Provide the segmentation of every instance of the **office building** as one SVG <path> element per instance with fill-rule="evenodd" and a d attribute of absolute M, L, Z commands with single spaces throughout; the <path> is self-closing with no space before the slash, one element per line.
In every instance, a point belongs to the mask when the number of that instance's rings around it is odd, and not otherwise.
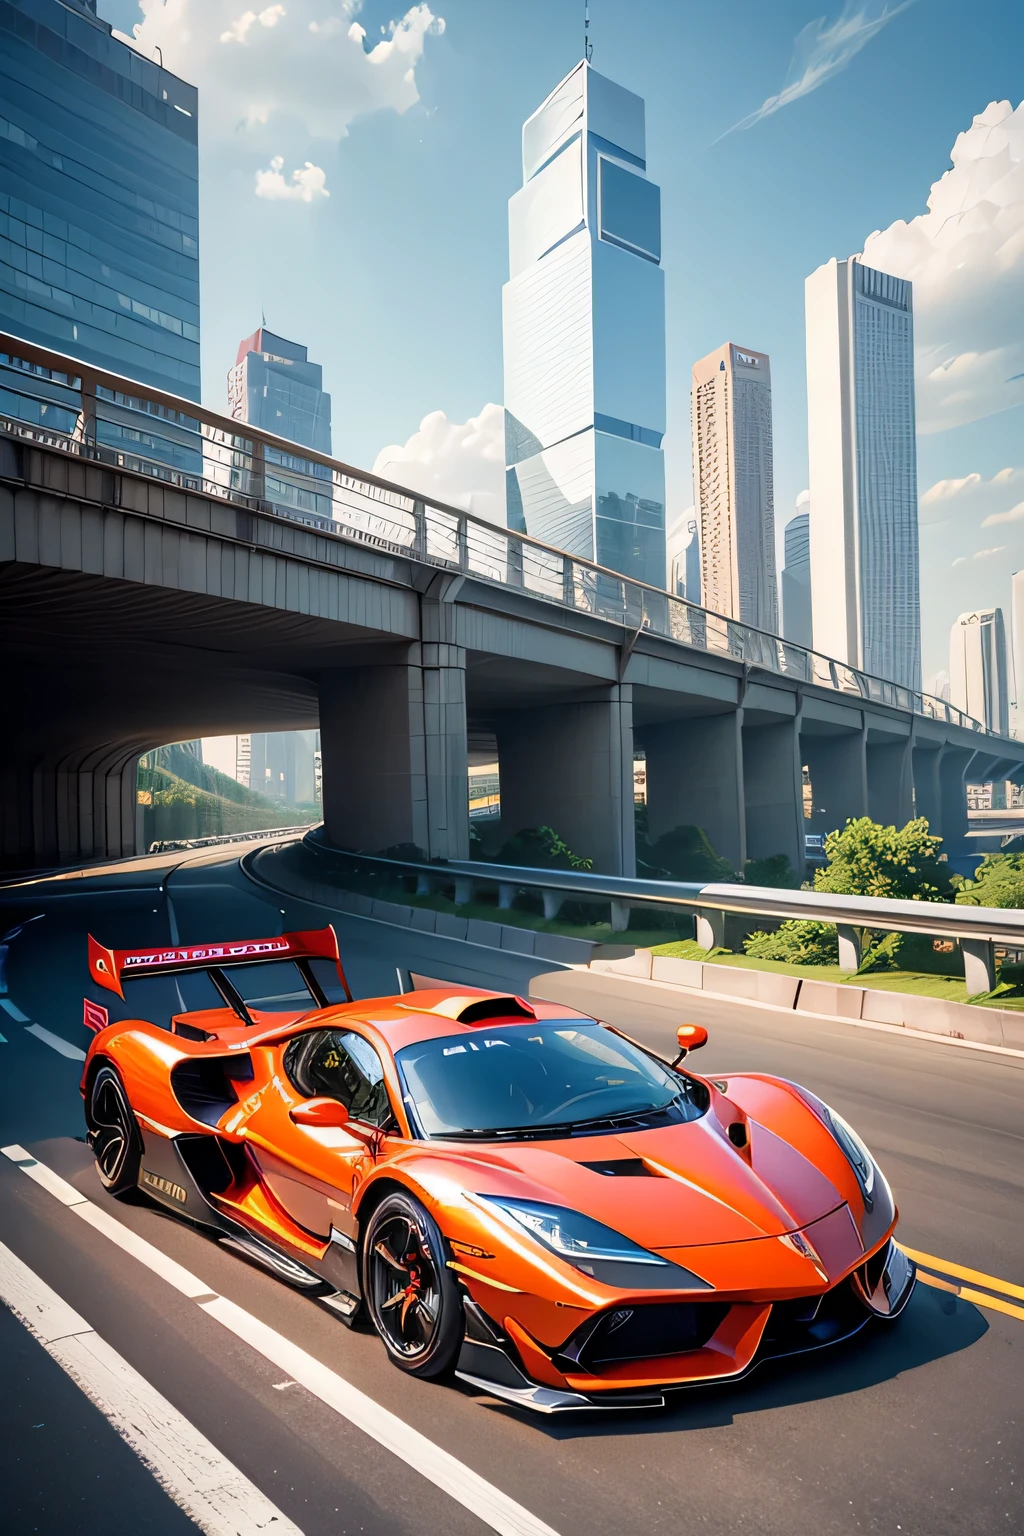
<path fill-rule="evenodd" d="M 782 632 L 785 639 L 809 649 L 812 645 L 811 571 L 810 566 L 810 514 L 806 510 L 797 513 L 786 525 L 784 532 L 784 565 L 781 578 L 782 594 Z M 799 498 L 797 505 L 804 505 L 804 498 Z"/>
<path fill-rule="evenodd" d="M 850 259 L 825 263 L 805 281 L 813 630 L 816 650 L 916 691 L 921 685 L 919 576 L 912 284 Z"/>
<path fill-rule="evenodd" d="M 694 498 L 700 529 L 703 606 L 771 633 L 778 633 L 778 608 L 775 560 L 770 363 L 767 355 L 726 344 L 693 365 L 691 398 Z"/>
<path fill-rule="evenodd" d="M 1013 709 L 1013 734 L 1019 737 L 1024 735 L 1024 570 L 1014 571 L 1011 580 L 1011 650 L 1008 685 Z"/>
<path fill-rule="evenodd" d="M 331 396 L 323 390 L 322 366 L 309 361 L 306 347 L 282 338 L 262 327 L 239 344 L 235 366 L 228 372 L 228 410 L 232 417 L 326 455 L 332 453 Z"/>
<path fill-rule="evenodd" d="M 252 733 L 249 738 L 249 788 L 290 805 L 307 805 L 317 801 L 318 776 L 317 772 L 320 747 L 319 730 L 264 733 Z"/>
<path fill-rule="evenodd" d="M 1007 652 L 1003 613 L 998 607 L 961 614 L 950 631 L 950 702 L 993 731 L 1006 736 L 1009 730 L 1009 701 L 1007 671 Z"/>
<path fill-rule="evenodd" d="M 114 36 L 109 25 L 97 17 L 95 0 L 17 0 L 0 7 L 0 329 L 190 400 L 200 399 L 197 91 Z M 2 387 L 17 389 L 16 380 L 5 374 Z"/>
<path fill-rule="evenodd" d="M 646 178 L 644 101 L 580 62 L 527 121 L 522 133 L 523 185 L 509 203 L 510 279 L 503 291 L 507 520 L 510 527 L 659 587 L 666 585 L 664 435 L 665 425 L 665 334 L 664 277 L 660 267 L 660 190 Z"/>

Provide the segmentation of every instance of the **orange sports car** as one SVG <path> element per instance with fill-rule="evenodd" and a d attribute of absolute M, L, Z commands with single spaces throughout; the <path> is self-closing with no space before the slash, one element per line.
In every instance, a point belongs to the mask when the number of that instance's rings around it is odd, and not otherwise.
<path fill-rule="evenodd" d="M 784 1080 L 749 1072 L 705 1079 L 690 1070 L 688 1055 L 708 1038 L 699 1025 L 679 1029 L 679 1054 L 671 1063 L 600 1022 L 565 1007 L 467 987 L 435 984 L 389 997 L 352 1001 L 333 932 L 330 927 L 262 940 L 115 952 L 90 939 L 86 1020 L 96 1031 L 81 1079 L 88 1130 L 101 1181 L 115 1196 L 138 1190 L 319 1301 L 353 1326 L 365 1317 L 399 1369 L 428 1378 L 450 1373 L 495 1396 L 542 1412 L 661 1404 L 670 1389 L 742 1376 L 761 1361 L 848 1339 L 874 1317 L 891 1321 L 905 1307 L 915 1283 L 914 1268 L 893 1239 L 896 1213 L 889 1186 L 857 1132 L 812 1093 Z"/>

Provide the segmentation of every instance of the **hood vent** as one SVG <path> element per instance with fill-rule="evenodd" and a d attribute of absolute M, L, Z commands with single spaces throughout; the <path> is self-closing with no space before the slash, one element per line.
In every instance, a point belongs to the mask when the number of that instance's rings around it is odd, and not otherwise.
<path fill-rule="evenodd" d="M 413 1012 L 431 1014 L 464 1024 L 476 1024 L 498 1019 L 536 1019 L 536 1012 L 530 1003 L 517 995 L 482 995 L 478 994 L 455 995 L 444 998 L 428 1007 L 418 1006 L 412 1002 L 398 1004 Z"/>
<path fill-rule="evenodd" d="M 641 1158 L 627 1158 L 598 1161 L 582 1162 L 578 1165 L 601 1175 L 609 1177 L 660 1177 Z"/>

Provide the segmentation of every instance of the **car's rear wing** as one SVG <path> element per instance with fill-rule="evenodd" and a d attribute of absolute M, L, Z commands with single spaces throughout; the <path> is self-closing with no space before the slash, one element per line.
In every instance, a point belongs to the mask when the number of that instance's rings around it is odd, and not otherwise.
<path fill-rule="evenodd" d="M 300 931 L 267 938 L 137 950 L 113 950 L 100 945 L 92 936 L 88 935 L 88 965 L 91 978 L 99 986 L 124 998 L 123 982 L 138 976 L 149 976 L 284 960 L 305 961 L 320 959 L 333 961 L 347 999 L 351 1002 L 352 996 L 341 962 L 337 934 L 332 925 L 321 929 Z"/>

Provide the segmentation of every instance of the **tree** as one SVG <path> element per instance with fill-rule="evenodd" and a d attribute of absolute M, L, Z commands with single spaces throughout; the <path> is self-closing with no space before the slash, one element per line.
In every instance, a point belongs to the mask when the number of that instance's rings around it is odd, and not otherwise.
<path fill-rule="evenodd" d="M 843 829 L 831 832 L 825 839 L 826 866 L 815 872 L 813 889 L 823 892 L 901 900 L 946 901 L 952 899 L 954 885 L 944 861 L 940 859 L 941 838 L 931 834 L 925 817 L 910 821 L 901 829 L 876 823 L 866 816 L 849 820 Z M 744 950 L 752 956 L 801 964 L 838 964 L 838 944 L 835 926 L 810 920 L 787 920 L 774 933 L 754 932 L 744 942 Z M 882 934 L 864 930 L 861 971 L 902 968 L 935 969 L 931 940 L 897 933 Z"/>
<path fill-rule="evenodd" d="M 801 878 L 793 868 L 786 854 L 781 853 L 747 861 L 743 873 L 744 883 L 755 886 L 799 889 L 801 885 Z"/>

